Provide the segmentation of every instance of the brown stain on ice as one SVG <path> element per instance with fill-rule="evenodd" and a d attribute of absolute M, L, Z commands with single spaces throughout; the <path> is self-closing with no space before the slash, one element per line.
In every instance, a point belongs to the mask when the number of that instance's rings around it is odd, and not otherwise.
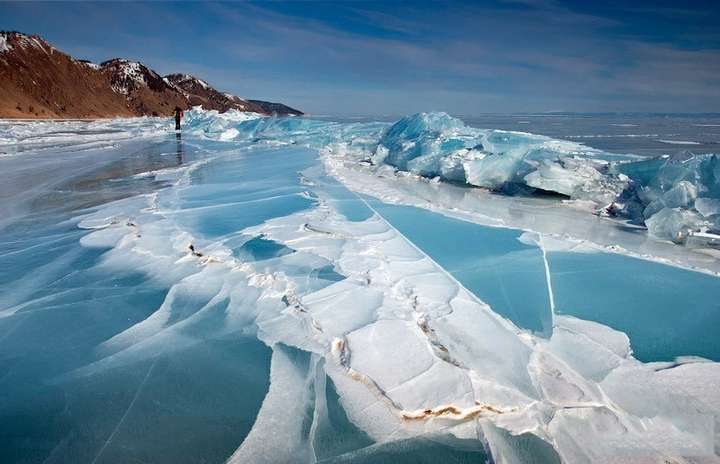
<path fill-rule="evenodd" d="M 384 402 L 405 421 L 414 421 L 431 420 L 436 418 L 460 421 L 470 420 L 483 415 L 497 415 L 515 411 L 515 408 L 504 410 L 495 406 L 475 401 L 476 405 L 468 408 L 462 408 L 452 404 L 441 405 L 436 407 L 412 411 L 404 410 L 390 398 L 387 394 L 372 378 L 350 367 L 350 351 L 345 338 L 335 338 L 331 344 L 331 352 L 340 366 L 344 367 L 347 374 L 350 378 L 367 386 L 375 395 L 379 399 Z"/>
<path fill-rule="evenodd" d="M 425 336 L 433 351 L 438 358 L 455 366 L 465 369 L 465 367 L 456 359 L 452 357 L 447 347 L 440 342 L 434 329 L 431 328 L 429 324 L 429 320 L 427 316 L 423 315 L 417 319 L 416 323 Z"/>
<path fill-rule="evenodd" d="M 438 406 L 438 407 L 421 410 L 411 411 L 402 411 L 401 414 L 402 419 L 408 421 L 427 420 L 435 418 L 440 418 L 456 420 L 468 420 L 486 414 L 502 414 L 507 412 L 493 406 L 476 401 L 476 406 L 463 409 L 451 404 Z"/>

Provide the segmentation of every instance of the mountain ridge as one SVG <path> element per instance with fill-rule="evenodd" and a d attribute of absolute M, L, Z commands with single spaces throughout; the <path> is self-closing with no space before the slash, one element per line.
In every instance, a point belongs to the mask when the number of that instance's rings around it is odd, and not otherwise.
<path fill-rule="evenodd" d="M 224 112 L 232 109 L 266 114 L 303 115 L 300 111 L 282 104 L 255 100 L 247 100 L 228 93 L 220 92 L 205 81 L 189 74 L 174 73 L 163 76 L 141 62 L 120 58 L 113 58 L 98 64 L 75 58 L 53 46 L 40 36 L 11 31 L 0 31 L 0 118 L 52 119 L 57 118 L 98 118 L 144 116 L 170 116 L 176 106 L 185 109 L 199 105 L 206 109 Z"/>

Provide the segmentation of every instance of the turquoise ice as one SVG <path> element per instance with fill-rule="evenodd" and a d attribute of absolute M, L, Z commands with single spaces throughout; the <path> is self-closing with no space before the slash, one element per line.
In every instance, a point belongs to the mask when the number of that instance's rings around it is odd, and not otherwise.
<path fill-rule="evenodd" d="M 163 119 L 12 124 L 0 126 L 0 195 L 3 199 L 0 221 L 0 461 L 6 462 L 477 462 L 603 462 L 613 456 L 714 456 L 718 404 L 710 388 L 720 377 L 716 336 L 720 311 L 714 298 L 719 289 L 712 256 L 701 255 L 708 268 L 697 272 L 661 263 L 650 252 L 643 260 L 592 244 L 593 234 L 578 228 L 576 237 L 537 232 L 541 219 L 563 221 L 557 196 L 532 203 L 549 215 L 529 217 L 522 200 L 535 189 L 581 200 L 580 190 L 600 199 L 626 181 L 609 167 L 613 155 L 541 136 L 471 128 L 445 114 L 412 115 L 395 124 L 330 122 L 301 118 L 264 118 L 193 110 L 181 139 L 168 131 Z M 514 194 L 495 218 L 447 205 L 461 182 Z M 695 184 L 685 177 L 662 192 L 663 204 L 711 219 L 715 213 L 713 195 L 688 195 Z M 518 215 L 518 226 L 503 222 Z"/>

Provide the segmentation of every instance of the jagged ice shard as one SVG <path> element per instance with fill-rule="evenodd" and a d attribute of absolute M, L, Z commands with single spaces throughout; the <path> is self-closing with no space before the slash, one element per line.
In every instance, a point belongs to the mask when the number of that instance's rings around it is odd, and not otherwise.
<path fill-rule="evenodd" d="M 156 118 L 87 122 L 0 123 L 0 193 L 3 199 L 0 262 L 0 460 L 38 462 L 229 462 L 233 463 L 362 462 L 717 462 L 720 449 L 720 368 L 719 259 L 691 248 L 718 229 L 718 161 L 716 155 L 639 160 L 537 135 L 473 128 L 443 113 L 417 114 L 394 123 L 343 123 L 192 110 L 181 139 L 167 132 L 167 122 Z M 589 214 L 594 209 L 646 226 L 652 234 L 684 245 L 647 237 L 613 219 Z"/>

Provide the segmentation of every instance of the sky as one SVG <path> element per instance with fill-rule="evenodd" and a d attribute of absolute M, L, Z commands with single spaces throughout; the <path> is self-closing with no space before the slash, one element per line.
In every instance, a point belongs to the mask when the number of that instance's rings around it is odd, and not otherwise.
<path fill-rule="evenodd" d="M 528 112 L 720 112 L 720 1 L 622 1 L 498 0 L 466 2 L 454 1 L 352 1 L 232 2 L 228 3 L 170 2 L 133 3 L 87 2 L 70 3 L 0 2 L 0 28 L 39 35 L 74 57 L 100 62 L 117 56 L 140 61 L 162 74 L 181 72 L 197 75 L 217 88 L 243 97 L 282 102 L 315 115 L 399 115 L 422 111 L 444 111 L 457 115 Z"/>

